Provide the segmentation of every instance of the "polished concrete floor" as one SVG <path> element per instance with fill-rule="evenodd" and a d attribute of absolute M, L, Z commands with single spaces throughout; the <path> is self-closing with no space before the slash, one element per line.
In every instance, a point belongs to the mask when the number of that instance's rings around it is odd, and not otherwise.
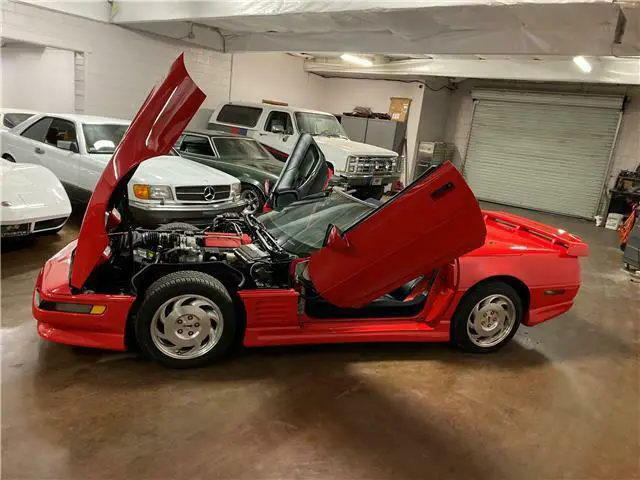
<path fill-rule="evenodd" d="M 622 272 L 616 234 L 577 220 L 526 212 L 523 214 L 581 234 L 591 247 L 591 256 L 584 261 L 583 286 L 573 311 L 532 329 L 522 328 L 512 343 L 497 354 L 485 356 L 467 355 L 443 345 L 359 345 L 245 350 L 225 363 L 194 371 L 168 371 L 135 355 L 88 351 L 48 343 L 38 338 L 30 310 L 30 294 L 41 263 L 77 234 L 77 217 L 58 237 L 38 239 L 21 248 L 4 246 L 2 260 L 2 479 L 151 479 L 180 478 L 255 479 L 405 479 L 454 478 L 493 479 L 586 478 L 627 479 L 640 477 L 638 343 L 640 319 L 640 286 Z"/>

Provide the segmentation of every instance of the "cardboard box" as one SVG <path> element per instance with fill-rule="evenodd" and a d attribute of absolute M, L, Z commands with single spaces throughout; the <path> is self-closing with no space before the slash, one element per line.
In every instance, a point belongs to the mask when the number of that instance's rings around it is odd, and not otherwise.
<path fill-rule="evenodd" d="M 392 120 L 399 122 L 403 122 L 407 121 L 409 109 L 412 99 L 408 98 L 398 97 L 390 97 L 390 104 L 388 112 Z"/>

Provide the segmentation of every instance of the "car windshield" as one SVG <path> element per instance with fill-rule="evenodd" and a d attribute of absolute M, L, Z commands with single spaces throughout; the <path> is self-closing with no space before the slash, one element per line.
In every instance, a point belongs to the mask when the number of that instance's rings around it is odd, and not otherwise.
<path fill-rule="evenodd" d="M 221 138 L 213 138 L 217 151 L 222 159 L 229 158 L 268 159 L 272 158 L 268 152 L 257 142 L 255 140 L 229 137 L 230 138 Z"/>
<path fill-rule="evenodd" d="M 114 153 L 116 147 L 120 142 L 128 127 L 126 124 L 83 124 L 83 131 L 88 153 L 92 154 L 105 154 Z"/>
<path fill-rule="evenodd" d="M 297 112 L 295 114 L 300 133 L 308 133 L 312 135 L 316 135 L 332 137 L 348 138 L 341 125 L 333 115 L 317 113 Z"/>
<path fill-rule="evenodd" d="M 314 200 L 304 200 L 293 204 L 280 211 L 273 211 L 261 216 L 260 220 L 282 248 L 301 257 L 307 256 L 321 248 L 329 225 L 333 224 L 343 232 L 358 220 L 376 207 L 337 190 L 327 195 Z"/>
<path fill-rule="evenodd" d="M 3 125 L 8 128 L 12 128 L 33 116 L 35 114 L 29 113 L 24 113 L 13 112 L 9 113 L 5 113 L 3 120 Z"/>

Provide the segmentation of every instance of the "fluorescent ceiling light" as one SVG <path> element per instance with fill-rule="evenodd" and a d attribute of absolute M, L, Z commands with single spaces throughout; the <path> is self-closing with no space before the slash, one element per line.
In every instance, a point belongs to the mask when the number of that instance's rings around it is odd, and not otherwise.
<path fill-rule="evenodd" d="M 584 56 L 574 56 L 573 61 L 578 67 L 581 70 L 586 73 L 590 73 L 592 71 L 592 67 L 591 65 Z"/>
<path fill-rule="evenodd" d="M 361 66 L 363 66 L 368 67 L 373 65 L 373 62 L 370 60 L 359 56 L 346 53 L 343 53 L 340 58 L 344 61 L 355 64 Z"/>

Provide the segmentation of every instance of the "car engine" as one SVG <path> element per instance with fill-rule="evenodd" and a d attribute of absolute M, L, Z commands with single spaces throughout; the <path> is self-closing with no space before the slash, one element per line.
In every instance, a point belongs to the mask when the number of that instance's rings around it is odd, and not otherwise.
<path fill-rule="evenodd" d="M 121 285 L 126 278 L 131 279 L 134 288 L 139 279 L 152 270 L 170 266 L 175 269 L 191 269 L 223 273 L 236 278 L 239 285 L 254 288 L 287 286 L 289 282 L 288 267 L 294 256 L 282 249 L 261 223 L 251 215 L 227 214 L 216 217 L 211 225 L 201 230 L 195 228 L 188 230 L 172 230 L 170 225 L 154 230 L 139 229 L 111 233 L 110 275 L 115 270 L 120 271 Z"/>

